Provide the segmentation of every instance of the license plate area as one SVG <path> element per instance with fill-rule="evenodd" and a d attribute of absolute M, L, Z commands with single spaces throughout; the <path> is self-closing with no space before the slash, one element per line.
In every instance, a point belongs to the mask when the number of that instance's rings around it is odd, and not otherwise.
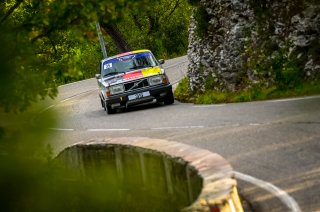
<path fill-rule="evenodd" d="M 129 100 L 134 100 L 146 97 L 149 97 L 150 96 L 150 92 L 148 91 L 144 91 L 146 92 L 143 92 L 131 95 L 128 96 L 128 100 L 131 101 Z"/>

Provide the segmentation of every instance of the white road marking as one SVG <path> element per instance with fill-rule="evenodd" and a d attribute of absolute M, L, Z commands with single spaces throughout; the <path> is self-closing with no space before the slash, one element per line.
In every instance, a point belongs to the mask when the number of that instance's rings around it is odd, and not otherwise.
<path fill-rule="evenodd" d="M 55 107 L 57 105 L 52 105 L 48 106 L 48 107 L 44 109 L 39 112 L 40 114 L 50 109 L 51 108 Z"/>
<path fill-rule="evenodd" d="M 95 78 L 89 78 L 91 79 L 87 79 L 83 80 L 70 83 L 58 86 L 59 87 L 63 87 L 71 85 L 78 83 L 84 82 L 87 81 L 94 79 Z"/>
<path fill-rule="evenodd" d="M 87 129 L 87 131 L 92 132 L 98 132 L 113 131 L 129 131 L 132 129 Z"/>
<path fill-rule="evenodd" d="M 271 100 L 266 102 L 270 102 L 275 103 L 278 102 L 284 102 L 295 101 L 309 99 L 315 99 L 320 98 L 320 96 L 306 96 L 308 97 L 304 97 L 290 98 L 285 99 Z"/>
<path fill-rule="evenodd" d="M 119 131 L 130 131 L 133 129 L 121 128 L 108 128 L 104 129 L 102 128 L 100 129 L 88 129 L 85 131 L 92 132 L 102 132 Z M 149 128 L 149 130 L 159 130 L 176 129 L 191 129 L 200 128 L 204 128 L 204 126 L 182 126 L 180 127 L 165 127 L 153 128 Z M 55 128 L 50 128 L 51 130 L 60 131 L 75 131 L 75 129 L 71 129 Z M 221 127 L 219 126 L 215 127 L 217 128 Z M 139 130 L 141 129 L 136 129 Z"/>
<path fill-rule="evenodd" d="M 91 89 L 93 90 L 86 91 L 72 96 L 68 98 L 64 99 L 60 101 L 59 102 L 58 104 L 65 102 L 72 99 L 91 92 L 98 90 L 96 89 Z M 51 105 L 44 109 L 39 112 L 40 114 L 56 106 L 57 106 L 57 104 L 55 105 Z"/>
<path fill-rule="evenodd" d="M 50 128 L 51 130 L 58 131 L 74 131 L 74 129 L 70 129 L 56 128 Z"/>
<path fill-rule="evenodd" d="M 151 130 L 159 130 L 174 129 L 187 129 L 200 128 L 204 128 L 204 126 L 181 126 L 179 127 L 163 127 L 155 128 L 151 128 Z"/>
<path fill-rule="evenodd" d="M 188 62 L 190 61 L 186 60 L 181 62 L 168 66 L 164 66 L 165 69 L 170 69 L 170 68 L 178 66 L 187 62 Z"/>
<path fill-rule="evenodd" d="M 228 125 L 217 125 L 219 126 L 214 126 L 210 127 L 206 126 L 186 126 L 168 127 L 161 127 L 149 128 L 135 129 L 138 130 L 161 130 L 180 129 L 196 129 L 209 128 L 216 129 L 226 127 L 228 127 Z M 87 129 L 86 131 L 92 132 L 96 132 L 119 131 L 130 131 L 133 129 L 123 128 L 102 128 L 100 129 Z M 71 129 L 55 128 L 51 128 L 49 129 L 60 131 L 73 131 L 76 129 Z M 253 126 L 259 126 L 263 124 L 258 123 L 251 123 L 248 125 Z M 236 124 L 230 125 L 230 127 L 237 127 L 242 126 L 238 123 Z"/>
<path fill-rule="evenodd" d="M 270 183 L 253 177 L 239 172 L 234 171 L 236 178 L 240 179 L 247 182 L 255 185 L 259 187 L 264 189 L 272 194 L 278 198 L 293 212 L 301 212 L 301 210 L 297 202 L 287 193 L 274 185 Z"/>
<path fill-rule="evenodd" d="M 66 102 L 67 101 L 75 97 L 70 97 L 65 99 L 64 99 L 59 102 L 60 103 Z"/>
<path fill-rule="evenodd" d="M 174 85 L 180 82 L 182 79 L 175 81 L 170 84 Z"/>
<path fill-rule="evenodd" d="M 60 103 L 63 103 L 64 102 L 72 99 L 86 94 L 94 91 L 98 90 L 98 88 L 94 89 L 93 89 L 80 93 L 67 98 L 60 101 Z"/>
<path fill-rule="evenodd" d="M 253 126 L 259 126 L 263 124 L 258 123 L 251 123 L 248 125 Z"/>
<path fill-rule="evenodd" d="M 319 94 L 318 96 L 309 96 L 305 97 L 289 98 L 284 99 L 270 100 L 266 100 L 265 102 L 277 103 L 278 102 L 283 102 L 296 101 L 310 99 L 315 99 L 320 98 Z M 219 107 L 221 107 L 226 105 L 228 104 L 209 104 L 207 105 L 195 105 L 191 107 L 202 108 Z"/>

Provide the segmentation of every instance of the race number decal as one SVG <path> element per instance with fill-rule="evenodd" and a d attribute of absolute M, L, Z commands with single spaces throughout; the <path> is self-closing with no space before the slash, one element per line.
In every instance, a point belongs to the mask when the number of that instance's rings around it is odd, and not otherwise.
<path fill-rule="evenodd" d="M 112 63 L 107 63 L 109 64 L 104 64 L 104 70 L 110 68 L 112 68 Z"/>

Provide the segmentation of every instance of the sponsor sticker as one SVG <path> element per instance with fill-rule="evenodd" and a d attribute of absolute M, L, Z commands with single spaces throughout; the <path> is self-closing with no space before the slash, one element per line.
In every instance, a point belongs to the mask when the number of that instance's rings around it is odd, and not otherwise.
<path fill-rule="evenodd" d="M 138 72 L 132 72 L 126 73 L 123 77 L 124 80 L 130 80 L 139 78 L 143 77 L 143 75 L 141 71 L 136 71 Z"/>
<path fill-rule="evenodd" d="M 161 73 L 161 69 L 158 67 L 153 67 L 155 68 L 151 68 L 143 70 L 142 71 L 143 76 L 145 77 L 159 74 Z"/>

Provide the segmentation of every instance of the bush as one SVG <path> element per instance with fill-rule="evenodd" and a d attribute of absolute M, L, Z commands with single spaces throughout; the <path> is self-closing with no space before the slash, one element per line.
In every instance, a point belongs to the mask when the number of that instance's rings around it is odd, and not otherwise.
<path fill-rule="evenodd" d="M 179 83 L 177 87 L 174 92 L 175 98 L 179 100 L 179 101 L 186 102 L 190 101 L 192 98 L 191 89 L 190 91 L 189 84 L 189 79 L 188 77 L 184 77 Z"/>

